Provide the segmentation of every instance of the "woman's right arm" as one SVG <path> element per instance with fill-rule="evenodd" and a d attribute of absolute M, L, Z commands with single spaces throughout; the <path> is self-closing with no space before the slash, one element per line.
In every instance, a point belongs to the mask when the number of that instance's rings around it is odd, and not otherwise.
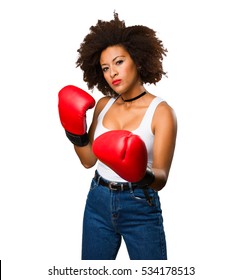
<path fill-rule="evenodd" d="M 97 159 L 92 150 L 92 143 L 94 138 L 94 134 L 97 124 L 97 119 L 100 113 L 103 109 L 104 107 L 107 103 L 109 101 L 110 97 L 103 97 L 97 102 L 93 116 L 92 122 L 90 126 L 88 134 L 90 142 L 85 146 L 81 147 L 74 145 L 74 148 L 76 153 L 79 158 L 82 165 L 86 168 L 90 168 L 94 166 L 97 160 Z"/>

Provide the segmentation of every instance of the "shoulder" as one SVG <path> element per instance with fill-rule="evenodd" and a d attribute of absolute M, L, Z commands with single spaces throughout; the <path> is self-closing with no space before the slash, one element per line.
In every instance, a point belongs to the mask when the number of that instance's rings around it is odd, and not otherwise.
<path fill-rule="evenodd" d="M 106 96 L 101 98 L 100 98 L 97 103 L 95 109 L 95 114 L 97 117 L 109 101 L 111 98 L 112 97 L 108 97 Z"/>
<path fill-rule="evenodd" d="M 163 102 L 160 102 L 156 108 L 155 114 L 159 115 L 173 117 L 175 116 L 175 112 L 173 108 L 165 101 L 161 101 Z"/>
<path fill-rule="evenodd" d="M 177 129 L 177 121 L 176 114 L 174 110 L 166 101 L 163 101 L 159 103 L 154 113 L 153 120 L 153 131 L 159 128 L 168 127 L 169 127 L 175 130 Z"/>
<path fill-rule="evenodd" d="M 98 101 L 96 106 L 101 107 L 103 108 L 108 102 L 111 98 L 111 97 L 106 96 L 101 98 L 98 100 Z"/>
<path fill-rule="evenodd" d="M 103 98 L 99 99 L 95 107 L 94 113 L 92 121 L 89 132 L 90 139 L 93 141 L 94 134 L 95 128 L 96 130 L 97 120 L 99 115 L 105 106 L 111 98 L 112 97 L 101 97 Z"/>

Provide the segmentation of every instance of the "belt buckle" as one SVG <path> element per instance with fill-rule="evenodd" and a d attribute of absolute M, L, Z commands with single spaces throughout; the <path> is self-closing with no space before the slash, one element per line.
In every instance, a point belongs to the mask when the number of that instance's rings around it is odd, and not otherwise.
<path fill-rule="evenodd" d="M 108 188 L 113 191 L 117 191 L 119 189 L 113 187 L 118 185 L 118 183 L 116 182 L 112 182 L 112 181 L 108 183 Z"/>

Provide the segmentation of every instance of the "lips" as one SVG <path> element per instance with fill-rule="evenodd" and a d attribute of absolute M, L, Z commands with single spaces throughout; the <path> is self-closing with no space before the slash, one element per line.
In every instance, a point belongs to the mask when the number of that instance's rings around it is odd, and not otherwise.
<path fill-rule="evenodd" d="M 116 85 L 120 84 L 121 80 L 122 79 L 120 79 L 112 81 L 113 86 L 114 85 Z"/>

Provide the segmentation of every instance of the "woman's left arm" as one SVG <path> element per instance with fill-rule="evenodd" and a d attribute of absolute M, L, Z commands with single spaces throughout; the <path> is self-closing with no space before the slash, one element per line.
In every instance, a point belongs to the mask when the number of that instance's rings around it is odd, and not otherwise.
<path fill-rule="evenodd" d="M 177 130 L 177 121 L 176 116 L 174 111 L 166 102 L 162 102 L 157 107 L 153 117 L 152 126 L 152 130 L 154 134 L 153 159 L 152 170 L 155 176 L 155 180 L 152 184 L 151 187 L 157 191 L 161 190 L 166 184 L 171 166 L 172 161 L 174 153 L 176 140 Z"/>

